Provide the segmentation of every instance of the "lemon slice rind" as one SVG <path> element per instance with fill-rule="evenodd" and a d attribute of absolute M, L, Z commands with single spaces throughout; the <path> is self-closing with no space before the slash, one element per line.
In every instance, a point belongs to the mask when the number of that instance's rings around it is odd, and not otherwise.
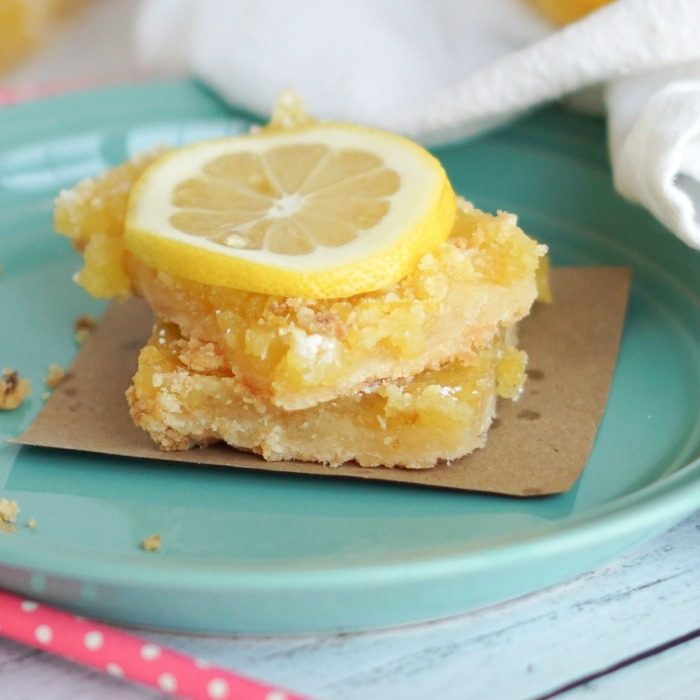
<path fill-rule="evenodd" d="M 448 237 L 455 215 L 455 195 L 440 163 L 420 146 L 398 135 L 349 124 L 326 123 L 308 127 L 247 135 L 202 142 L 172 151 L 159 159 L 144 172 L 132 189 L 127 212 L 125 236 L 126 246 L 136 257 L 159 270 L 201 283 L 274 295 L 314 298 L 344 297 L 387 287 L 405 275 L 423 255 Z M 386 215 L 373 227 L 363 231 L 353 240 L 336 247 L 317 246 L 310 252 L 299 255 L 285 255 L 265 249 L 230 248 L 202 237 L 179 230 L 170 221 L 170 215 L 178 210 L 172 202 L 172 193 L 180 182 L 201 175 L 203 166 L 219 157 L 239 152 L 263 153 L 279 145 L 319 144 L 335 149 L 361 149 L 379 157 L 387 167 L 399 173 L 401 185 L 395 193 L 385 197 L 390 205 Z"/>

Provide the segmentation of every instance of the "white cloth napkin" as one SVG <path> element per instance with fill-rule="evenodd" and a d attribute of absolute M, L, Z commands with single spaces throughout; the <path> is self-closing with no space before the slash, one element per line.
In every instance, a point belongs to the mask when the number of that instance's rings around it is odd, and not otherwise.
<path fill-rule="evenodd" d="M 144 70 L 160 74 L 189 72 L 198 75 L 232 103 L 266 116 L 279 92 L 290 87 L 298 91 L 316 116 L 363 122 L 402 132 L 429 144 L 479 133 L 534 106 L 592 86 L 603 86 L 609 122 L 610 148 L 615 185 L 623 195 L 649 209 L 662 223 L 689 245 L 700 249 L 700 0 L 619 0 L 560 30 L 548 23 L 524 0 L 297 0 L 146 0 L 137 24 L 136 51 Z"/>

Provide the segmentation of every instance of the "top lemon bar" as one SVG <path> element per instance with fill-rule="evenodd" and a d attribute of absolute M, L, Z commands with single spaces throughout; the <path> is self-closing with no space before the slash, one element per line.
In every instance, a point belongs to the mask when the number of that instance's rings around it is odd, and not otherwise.
<path fill-rule="evenodd" d="M 371 152 L 331 140 L 320 145 L 316 130 L 308 147 L 280 145 L 279 134 L 308 128 L 304 118 L 280 123 L 253 142 L 238 138 L 233 154 L 215 143 L 214 156 L 200 161 L 192 177 L 187 163 L 159 153 L 141 156 L 59 195 L 56 206 L 55 225 L 84 256 L 85 266 L 76 279 L 91 293 L 103 297 L 143 295 L 160 318 L 178 325 L 187 344 L 179 359 L 194 372 L 222 370 L 201 364 L 214 355 L 241 379 L 252 394 L 286 410 L 297 410 L 353 393 L 378 381 L 407 378 L 456 358 L 468 363 L 503 330 L 525 316 L 537 295 L 536 272 L 546 249 L 524 234 L 511 214 L 488 215 L 461 200 L 456 205 L 443 171 L 431 161 L 421 162 L 410 143 L 408 162 L 386 145 L 372 146 L 383 132 L 361 133 L 360 143 L 372 145 Z M 155 213 L 168 209 L 164 240 L 149 234 L 156 224 L 143 201 L 149 187 L 161 190 Z M 408 199 L 393 197 L 407 182 L 419 182 Z M 180 245 L 187 235 L 205 237 L 206 245 L 197 240 L 194 248 Z M 187 267 L 193 259 L 207 262 L 196 270 Z M 424 177 L 409 170 L 424 166 L 430 172 Z M 320 280 L 325 298 L 314 298 Z M 388 239 L 385 247 L 364 239 Z M 340 270 L 335 278 L 315 273 Z M 234 270 L 230 279 L 216 270 Z M 208 343 L 215 345 L 217 353 L 206 352 Z M 263 150 L 269 137 L 272 150 Z M 393 219 L 393 207 L 402 209 Z"/>

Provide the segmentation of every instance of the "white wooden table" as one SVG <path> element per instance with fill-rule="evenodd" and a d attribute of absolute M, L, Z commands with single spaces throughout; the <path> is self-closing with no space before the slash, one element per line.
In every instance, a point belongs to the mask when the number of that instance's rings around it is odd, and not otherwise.
<path fill-rule="evenodd" d="M 379 632 L 283 638 L 211 637 L 150 633 L 144 636 L 207 660 L 320 699 L 355 700 L 409 700 L 433 697 L 443 700 L 524 699 L 597 700 L 603 698 L 646 700 L 694 700 L 700 697 L 700 511 L 665 534 L 597 570 L 549 589 L 447 620 Z M 162 696 L 6 641 L 0 641 L 0 697 L 15 700 L 143 700 Z"/>

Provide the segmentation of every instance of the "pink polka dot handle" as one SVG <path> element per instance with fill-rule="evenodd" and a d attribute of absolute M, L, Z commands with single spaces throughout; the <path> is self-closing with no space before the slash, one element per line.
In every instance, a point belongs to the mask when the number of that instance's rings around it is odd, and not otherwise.
<path fill-rule="evenodd" d="M 130 633 L 53 608 L 0 590 L 0 635 L 99 670 L 116 677 L 138 682 L 174 696 L 194 700 L 303 700 L 301 696 L 228 671 L 168 648 L 151 643 Z"/>

